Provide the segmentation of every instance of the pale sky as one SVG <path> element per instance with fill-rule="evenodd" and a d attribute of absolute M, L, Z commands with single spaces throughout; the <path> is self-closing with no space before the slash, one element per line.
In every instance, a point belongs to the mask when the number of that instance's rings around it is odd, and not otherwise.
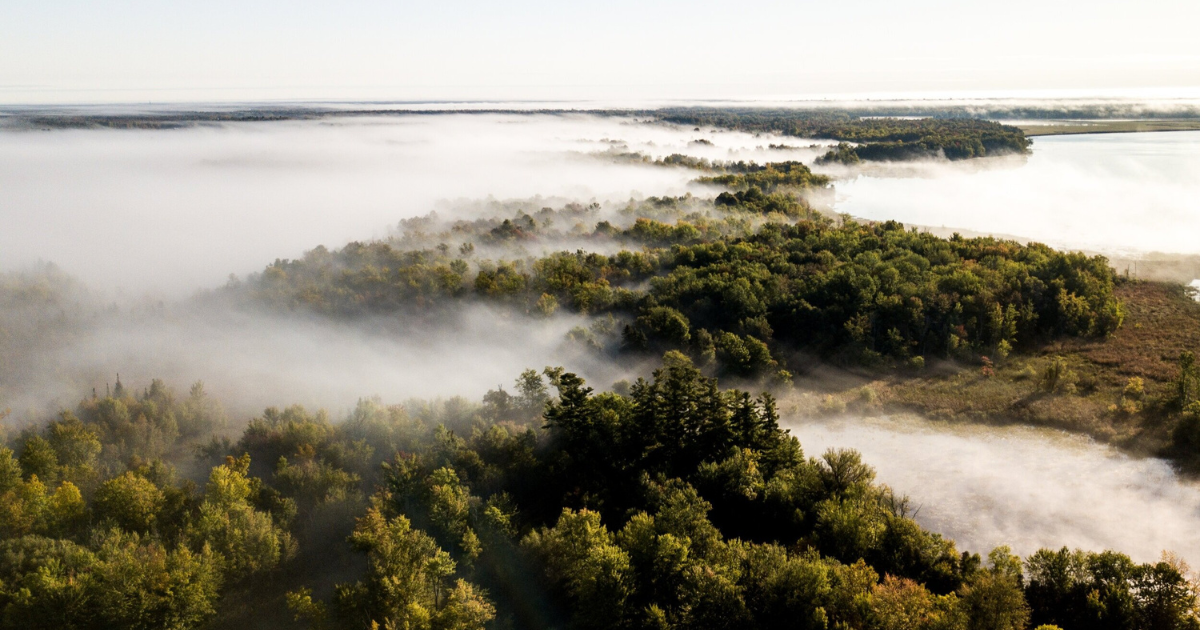
<path fill-rule="evenodd" d="M 974 2 L 943 0 L 842 0 L 775 2 L 612 0 L 604 2 L 443 0 L 434 2 L 259 0 L 0 0 L 0 104 L 38 103 L 288 100 L 775 98 L 912 94 L 1111 93 L 1156 89 L 1159 96 L 1200 88 L 1200 0 L 1087 1 L 1057 0 Z"/>

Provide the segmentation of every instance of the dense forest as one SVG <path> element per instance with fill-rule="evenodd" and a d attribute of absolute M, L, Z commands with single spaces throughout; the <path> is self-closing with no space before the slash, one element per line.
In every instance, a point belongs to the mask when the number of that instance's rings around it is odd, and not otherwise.
<path fill-rule="evenodd" d="M 1120 554 L 1043 550 L 1023 560 L 1000 547 L 983 559 L 916 525 L 906 499 L 873 482 L 873 469 L 853 451 L 832 450 L 812 458 L 781 428 L 773 397 L 722 389 L 680 353 L 670 352 L 651 380 L 638 380 L 622 392 L 597 393 L 562 368 L 521 373 L 513 393 L 493 389 L 479 405 L 456 400 L 391 406 L 364 399 L 341 423 L 299 407 L 267 409 L 230 440 L 222 408 L 197 384 L 182 398 L 158 380 L 139 392 L 118 383 L 106 396 L 93 395 L 52 421 L 10 436 L 0 454 L 0 624 L 8 628 L 175 628 L 308 626 L 316 628 L 857 628 L 1018 629 L 1046 623 L 1068 628 L 1197 628 L 1195 592 L 1173 559 L 1141 565 Z"/>
<path fill-rule="evenodd" d="M 599 349 L 617 354 L 684 352 L 709 374 L 743 378 L 777 377 L 785 381 L 814 359 L 861 367 L 921 367 L 927 359 L 1002 355 L 1058 336 L 1105 337 L 1122 324 L 1122 308 L 1112 292 L 1117 278 L 1104 259 L 990 238 L 941 238 L 890 222 L 871 224 L 825 218 L 788 193 L 763 193 L 756 184 L 741 191 L 723 193 L 710 202 L 693 198 L 655 198 L 627 208 L 635 219 L 624 228 L 602 219 L 589 227 L 582 222 L 599 211 L 576 206 L 488 221 L 460 222 L 431 235 L 425 225 L 385 242 L 353 243 L 335 252 L 319 247 L 298 260 L 281 260 L 230 291 L 243 298 L 285 309 L 306 309 L 342 318 L 402 312 L 414 316 L 434 314 L 470 299 L 538 316 L 552 316 L 559 308 L 621 323 L 619 336 L 585 333 Z M 504 241 L 526 247 L 544 237 L 550 247 L 562 233 L 551 228 L 563 216 L 576 223 L 571 231 L 581 249 L 534 254 L 524 250 L 496 249 Z M 642 216 L 643 210 L 679 217 L 672 223 Z M 792 177 L 786 170 L 772 168 L 747 174 Z M 432 246 L 427 243 L 443 237 L 456 240 Z M 481 258 L 485 249 L 499 258 Z"/>

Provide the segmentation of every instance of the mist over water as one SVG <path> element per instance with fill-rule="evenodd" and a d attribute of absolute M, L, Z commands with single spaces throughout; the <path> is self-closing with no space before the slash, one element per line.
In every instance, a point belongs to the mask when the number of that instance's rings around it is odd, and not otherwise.
<path fill-rule="evenodd" d="M 1036 137 L 1029 158 L 1002 158 L 952 163 L 928 163 L 898 166 L 888 170 L 887 176 L 865 175 L 837 183 L 837 211 L 872 220 L 897 220 L 908 224 L 961 229 L 1027 238 L 1061 247 L 1119 253 L 1157 252 L 1194 254 L 1200 251 L 1200 132 L 1155 132 Z"/>
<path fill-rule="evenodd" d="M 627 118 L 575 115 L 460 115 L 397 116 L 231 124 L 164 130 L 0 131 L 0 271 L 50 260 L 92 288 L 182 296 L 197 288 L 221 285 L 228 274 L 257 271 L 276 258 L 293 258 L 320 244 L 336 248 L 350 241 L 382 236 L 400 219 L 426 214 L 441 200 L 557 196 L 584 201 L 618 201 L 644 195 L 683 194 L 695 172 L 627 163 L 587 155 L 614 147 L 658 157 L 678 152 L 720 159 L 763 159 L 770 156 L 757 148 L 785 141 L 780 138 L 637 122 Z M 713 145 L 693 143 L 703 137 Z"/>
<path fill-rule="evenodd" d="M 999 545 L 1008 545 L 1024 556 L 1042 547 L 1121 551 L 1142 562 L 1157 560 L 1163 550 L 1172 550 L 1192 562 L 1200 561 L 1200 486 L 1180 479 L 1163 460 L 1133 458 L 1079 436 L 1034 428 L 951 425 L 908 418 L 854 419 L 831 421 L 792 422 L 785 425 L 800 441 L 808 456 L 818 456 L 828 448 L 854 448 L 877 470 L 877 480 L 910 497 L 920 524 L 955 540 L 961 549 L 984 553 Z"/>

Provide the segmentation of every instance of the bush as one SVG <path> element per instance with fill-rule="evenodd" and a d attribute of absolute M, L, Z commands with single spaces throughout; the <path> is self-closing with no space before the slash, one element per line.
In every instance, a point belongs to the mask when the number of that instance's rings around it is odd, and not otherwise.
<path fill-rule="evenodd" d="M 820 411 L 826 415 L 839 415 L 845 413 L 847 406 L 846 402 L 839 397 L 828 393 L 822 400 L 819 407 Z"/>
<path fill-rule="evenodd" d="M 1061 357 L 1053 357 L 1043 371 L 1040 385 L 1042 390 L 1051 393 L 1075 394 L 1078 375 L 1070 369 L 1065 359 Z"/>
<path fill-rule="evenodd" d="M 1144 386 L 1144 380 L 1140 377 L 1130 377 L 1127 382 L 1123 390 L 1122 397 L 1132 400 L 1141 400 L 1145 393 Z"/>

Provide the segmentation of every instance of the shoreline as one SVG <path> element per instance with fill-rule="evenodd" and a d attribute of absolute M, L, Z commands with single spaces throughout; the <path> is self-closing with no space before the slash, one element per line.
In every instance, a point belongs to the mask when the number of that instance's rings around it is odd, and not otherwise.
<path fill-rule="evenodd" d="M 1096 134 L 1127 133 L 1173 132 L 1182 131 L 1200 131 L 1200 119 L 1179 119 L 1177 120 L 1127 120 L 1115 121 L 1093 120 L 1050 122 L 1050 124 L 1036 124 L 1004 123 L 1018 128 L 1029 138 L 1052 136 Z"/>

